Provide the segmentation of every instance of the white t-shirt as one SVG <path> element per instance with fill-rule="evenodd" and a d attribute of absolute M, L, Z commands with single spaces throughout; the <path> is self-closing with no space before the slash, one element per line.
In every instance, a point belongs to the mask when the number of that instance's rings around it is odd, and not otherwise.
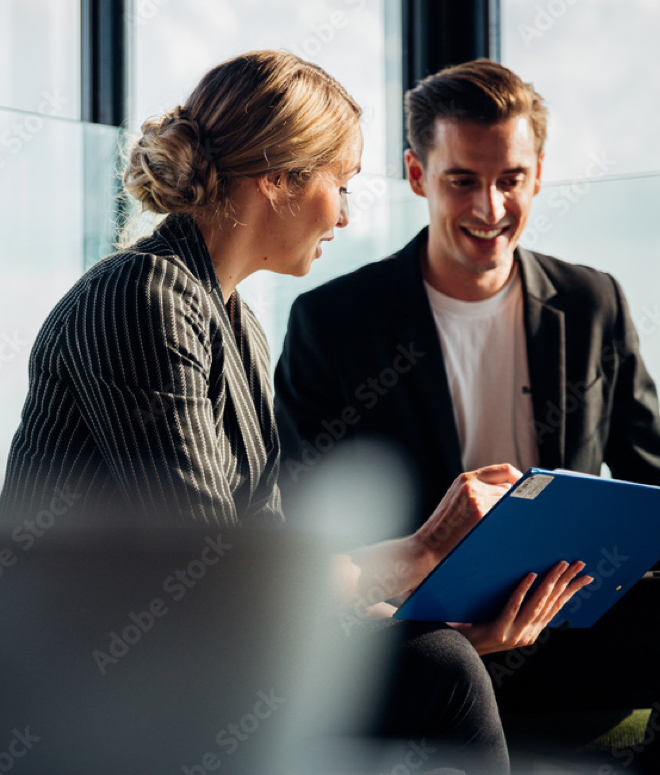
<path fill-rule="evenodd" d="M 441 343 L 461 449 L 463 470 L 471 470 L 485 465 L 506 462 L 511 463 L 523 471 L 539 462 L 538 449 L 535 433 L 523 316 L 522 283 L 516 266 L 511 280 L 494 296 L 483 301 L 463 301 L 444 295 L 425 283 Z"/>

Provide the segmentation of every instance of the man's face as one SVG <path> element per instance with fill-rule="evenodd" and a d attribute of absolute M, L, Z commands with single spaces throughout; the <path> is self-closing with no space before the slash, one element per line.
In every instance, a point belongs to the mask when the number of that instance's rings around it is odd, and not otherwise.
<path fill-rule="evenodd" d="M 511 270 L 514 250 L 526 224 L 533 198 L 539 190 L 542 158 L 536 154 L 534 135 L 528 119 L 522 116 L 504 120 L 490 125 L 441 119 L 436 120 L 434 145 L 423 168 L 411 150 L 406 155 L 409 182 L 414 192 L 427 198 L 430 214 L 428 253 L 425 268 L 428 280 L 441 291 L 462 298 L 484 298 L 496 292 L 506 283 Z"/>

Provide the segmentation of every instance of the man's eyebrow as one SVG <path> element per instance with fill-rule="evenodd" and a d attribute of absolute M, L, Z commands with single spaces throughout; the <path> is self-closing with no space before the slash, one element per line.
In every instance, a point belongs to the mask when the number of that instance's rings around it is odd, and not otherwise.
<path fill-rule="evenodd" d="M 444 170 L 443 174 L 448 175 L 477 175 L 478 173 L 473 170 L 461 168 L 449 168 Z M 528 173 L 530 168 L 523 166 L 513 168 L 504 170 L 499 174 L 505 175 L 525 173 Z"/>

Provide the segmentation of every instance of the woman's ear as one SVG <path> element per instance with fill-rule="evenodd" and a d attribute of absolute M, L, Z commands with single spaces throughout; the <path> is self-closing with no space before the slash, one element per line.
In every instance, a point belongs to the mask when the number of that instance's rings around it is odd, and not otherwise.
<path fill-rule="evenodd" d="M 280 203 L 286 195 L 286 190 L 284 184 L 284 175 L 281 173 L 273 173 L 261 176 L 255 179 L 259 190 L 270 202 L 274 206 Z"/>

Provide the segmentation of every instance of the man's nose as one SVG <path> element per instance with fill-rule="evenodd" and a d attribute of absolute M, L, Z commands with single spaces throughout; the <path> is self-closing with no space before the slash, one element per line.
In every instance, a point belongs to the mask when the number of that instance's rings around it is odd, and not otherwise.
<path fill-rule="evenodd" d="M 477 193 L 475 204 L 475 214 L 486 223 L 493 224 L 497 224 L 505 215 L 504 193 L 497 188 L 496 184 L 491 186 L 486 186 Z"/>

